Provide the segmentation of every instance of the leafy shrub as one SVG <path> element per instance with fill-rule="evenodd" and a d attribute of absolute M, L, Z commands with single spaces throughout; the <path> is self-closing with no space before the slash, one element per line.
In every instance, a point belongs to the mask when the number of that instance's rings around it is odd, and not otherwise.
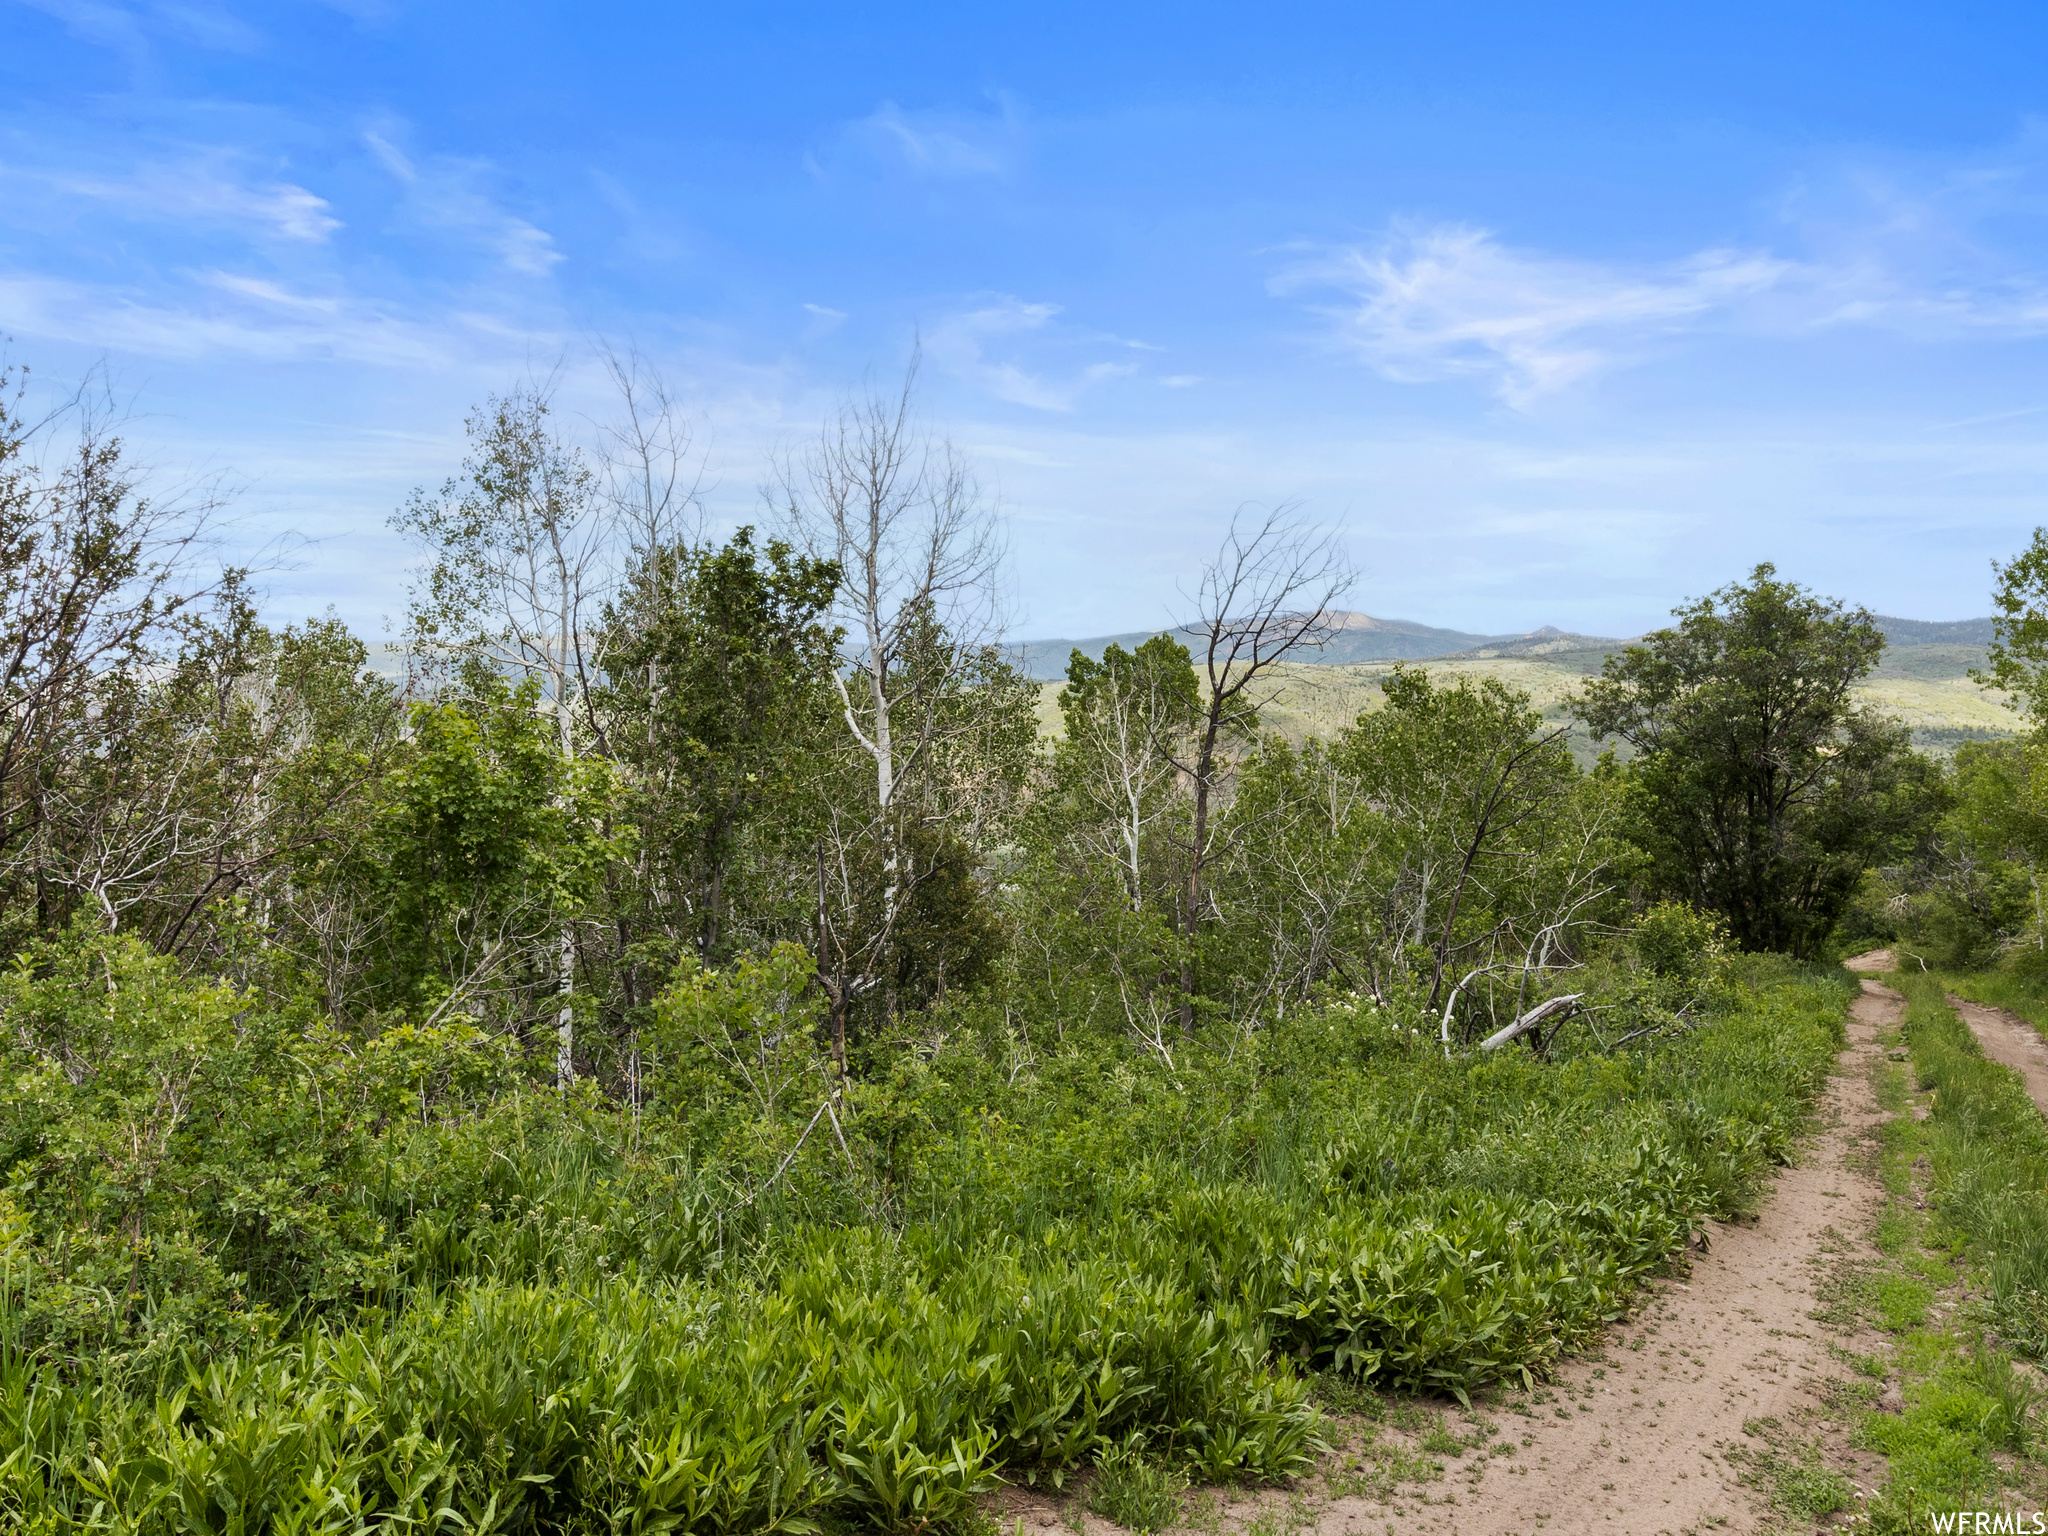
<path fill-rule="evenodd" d="M 1628 938 L 1642 964 L 1655 975 L 1693 977 L 1710 967 L 1730 946 L 1726 922 L 1718 916 L 1681 902 L 1667 900 L 1652 905 L 1637 921 Z"/>

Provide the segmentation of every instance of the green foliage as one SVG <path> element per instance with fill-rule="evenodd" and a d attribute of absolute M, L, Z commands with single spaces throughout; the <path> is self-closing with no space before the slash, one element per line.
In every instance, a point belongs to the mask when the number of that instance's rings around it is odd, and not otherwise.
<path fill-rule="evenodd" d="M 1675 610 L 1681 622 L 1608 660 L 1573 709 L 1597 736 L 1623 738 L 1636 749 L 1635 774 L 1654 808 L 1642 825 L 1652 887 L 1722 915 L 1742 948 L 1819 955 L 1867 869 L 1908 846 L 1934 812 L 1938 770 L 1909 750 L 1905 728 L 1852 705 L 1850 689 L 1876 665 L 1886 642 L 1867 613 L 1820 600 L 1761 564 L 1750 579 Z"/>
<path fill-rule="evenodd" d="M 1794 1515 L 1813 1521 L 1851 1506 L 1854 1489 L 1845 1475 L 1832 1469 L 1814 1465 L 1797 1465 L 1778 1469 L 1773 1486 L 1778 1502 Z"/>
<path fill-rule="evenodd" d="M 1175 1480 L 1288 1476 L 1315 1450 L 1316 1420 L 1297 1361 L 1388 1386 L 1456 1394 L 1538 1372 L 1610 1317 L 1732 1183 L 1760 1178 L 1822 1079 L 1838 1042 L 1844 988 L 1760 971 L 1707 1024 L 1654 1052 L 1447 1060 L 1381 1009 L 1344 1007 L 1293 1013 L 1250 1047 L 1135 1072 L 1114 1047 L 1052 1055 L 1019 1072 L 1005 1042 L 965 1032 L 832 1103 L 805 954 L 789 946 L 725 972 L 689 972 L 652 1013 L 643 1097 L 631 1106 L 531 1090 L 514 1055 L 466 1023 L 347 1041 L 309 1010 L 279 1013 L 117 940 L 82 934 L 23 963 L 1 994 L 19 1092 L 6 1125 L 8 1202 L 0 1207 L 0 1506 L 31 1529 L 83 1530 L 97 1507 L 142 1532 L 409 1519 L 429 1529 L 809 1530 L 843 1523 L 904 1531 L 961 1525 L 993 1475 L 1053 1478 L 1095 1464 L 1098 1492 L 1138 1519 Z M 119 1265 L 139 1266 L 136 1308 L 122 1316 Z M 147 1169 L 113 1155 L 134 1143 L 160 1150 Z"/>
<path fill-rule="evenodd" d="M 501 1018 L 517 1021 L 520 996 L 553 991 L 556 975 L 533 951 L 539 940 L 584 911 L 599 890 L 607 862 L 622 852 L 622 840 L 606 826 L 618 792 L 615 774 L 602 759 L 574 759 L 559 751 L 554 723 L 541 711 L 538 679 L 511 686 L 493 671 L 473 668 L 464 699 L 413 705 L 409 749 L 386 780 L 381 804 L 348 873 L 365 887 L 380 918 L 379 961 L 369 978 L 372 1006 L 436 1008 L 470 1002 L 481 1012 L 494 1001 Z"/>
<path fill-rule="evenodd" d="M 1729 938 L 1725 922 L 1717 915 L 1678 902 L 1666 901 L 1653 904 L 1637 921 L 1631 933 L 1631 943 L 1639 960 L 1652 975 L 1688 980 L 1709 972 L 1728 947 Z"/>
<path fill-rule="evenodd" d="M 1089 1509 L 1139 1536 L 1148 1536 L 1177 1522 L 1181 1509 L 1181 1495 L 1188 1485 L 1185 1472 L 1167 1464 L 1146 1459 L 1137 1447 L 1117 1447 L 1104 1451 L 1089 1490 Z"/>
<path fill-rule="evenodd" d="M 626 806 L 652 859 L 636 924 L 661 911 L 688 906 L 697 958 L 707 963 L 726 960 L 736 946 L 731 915 L 758 907 L 761 895 L 746 891 L 766 861 L 744 859 L 750 843 L 800 835 L 817 814 L 813 784 L 832 706 L 830 683 L 839 634 L 826 620 L 840 572 L 829 562 L 801 555 L 776 539 L 757 549 L 751 528 L 742 528 L 723 546 L 664 545 L 640 552 L 617 600 L 606 609 L 601 646 L 607 679 L 595 709 L 607 750 L 629 769 L 633 790 Z"/>
<path fill-rule="evenodd" d="M 1844 871 L 1895 832 L 1983 873 L 1952 883 L 1976 946 L 2012 947 L 2014 894 L 2033 871 L 2027 748 L 1963 756 L 1957 815 L 1937 845 L 1903 831 L 1934 799 L 1889 732 L 1837 706 L 1869 648 L 1856 623 L 1761 575 L 1727 615 L 1709 598 L 1611 689 L 1660 733 L 1634 767 L 1577 768 L 1562 733 L 1513 688 L 1396 669 L 1384 701 L 1325 743 L 1262 739 L 1258 677 L 1315 629 L 1311 614 L 1211 612 L 1204 669 L 1172 635 L 1070 664 L 1058 745 L 1038 744 L 1034 686 L 972 632 L 994 548 L 970 523 L 965 467 L 937 452 L 907 490 L 903 406 L 851 411 L 790 495 L 841 565 L 744 529 L 720 546 L 681 540 L 651 476 L 672 422 L 635 418 L 642 484 L 601 483 L 530 388 L 477 411 L 462 474 L 395 520 L 423 546 L 402 686 L 369 675 L 366 649 L 332 619 L 273 634 L 239 573 L 196 601 L 107 444 L 89 444 L 63 486 L 33 481 L 0 420 L 0 623 L 26 656 L 0 776 L 0 1524 L 47 1533 L 961 1531 L 997 1477 L 1058 1482 L 1088 1468 L 1097 1507 L 1136 1529 L 1168 1524 L 1186 1481 L 1292 1477 L 1321 1448 L 1306 1379 L 1457 1397 L 1539 1377 L 1613 1318 L 1709 1215 L 1742 1210 L 1789 1148 L 1839 1044 L 1844 983 L 1727 943 L 1817 949 Z M 1796 778 L 1767 848 L 1683 841 L 1736 792 L 1691 746 L 1733 740 L 1740 772 L 1778 763 Z M 1766 868 L 1804 893 L 1751 922 L 1713 882 Z M 1757 703 L 1792 665 L 1815 673 L 1797 708 L 1758 727 Z M 1548 1026 L 1491 1053 L 1469 1047 L 1541 1003 Z M 73 587 L 99 606 L 81 620 L 44 602 Z M 2048 1312 L 2019 1285 L 2007 1316 Z M 1265 561 L 1274 522 L 1236 554 Z M 2009 1407 L 2011 1382 L 1963 1385 Z M 1916 892 L 1929 931 L 1951 908 Z"/>
<path fill-rule="evenodd" d="M 1550 973 L 1584 960 L 1600 928 L 1623 918 L 1633 804 L 1627 785 L 1612 774 L 1580 775 L 1558 731 L 1546 729 L 1525 696 L 1489 680 L 1439 687 L 1423 672 L 1402 668 L 1386 679 L 1387 701 L 1325 745 L 1267 742 L 1246 766 L 1226 827 L 1243 847 L 1239 863 L 1213 877 L 1220 900 L 1238 917 L 1235 934 L 1211 936 L 1209 951 L 1237 971 L 1244 991 L 1284 996 L 1333 979 L 1384 1002 L 1408 996 L 1439 1019 L 1449 1006 L 1465 1039 L 1498 1027 L 1550 986 Z"/>
<path fill-rule="evenodd" d="M 2038 1358 L 2048 1349 L 2048 1192 L 2048 1128 L 2016 1073 L 1985 1058 L 1971 1031 L 1948 1004 L 1940 976 L 1902 971 L 1897 980 L 1910 1001 L 1906 1029 L 1920 1086 L 1936 1090 L 1929 1149 L 1940 1214 L 1984 1253 L 2001 1334 Z"/>
<path fill-rule="evenodd" d="M 1986 652 L 1986 668 L 1971 675 L 1984 685 L 2007 693 L 2009 706 L 2030 716 L 2037 724 L 2048 723 L 2048 529 L 2036 528 L 2027 549 L 2007 562 L 1992 562 L 1996 581 L 1992 595 L 1994 636 Z"/>
<path fill-rule="evenodd" d="M 379 1220 L 338 1190 L 359 1177 L 364 1141 L 356 1118 L 374 1110 L 386 1057 L 356 1062 L 331 1030 L 307 1020 L 275 1017 L 231 986 L 179 978 L 174 966 L 132 942 L 78 932 L 25 954 L 0 980 L 8 1084 L 0 1109 L 11 1209 L 28 1222 L 33 1244 L 16 1255 L 17 1338 L 60 1356 L 161 1356 L 187 1343 L 245 1333 L 262 1319 L 249 1302 L 316 1306 L 359 1293 L 382 1267 L 386 1237 Z"/>

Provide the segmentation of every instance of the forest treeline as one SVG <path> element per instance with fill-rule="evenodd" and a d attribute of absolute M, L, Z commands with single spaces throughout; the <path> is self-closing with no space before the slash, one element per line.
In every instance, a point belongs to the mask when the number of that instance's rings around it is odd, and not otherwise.
<path fill-rule="evenodd" d="M 0 749 L 0 933 L 11 952 L 88 920 L 196 967 L 295 992 L 350 1031 L 465 1020 L 572 1081 L 632 1097 L 655 1001 L 677 980 L 791 943 L 808 951 L 838 1075 L 881 1064 L 929 1019 L 1001 1017 L 1045 1031 L 1119 1035 L 1165 1060 L 1178 1041 L 1240 1032 L 1333 984 L 1382 1001 L 1413 996 L 1460 1042 L 1507 1021 L 1650 901 L 1675 898 L 1721 918 L 1739 947 L 1818 956 L 1867 868 L 1896 864 L 1941 810 L 1943 775 L 1849 693 L 1884 645 L 1870 620 L 1759 571 L 1616 659 L 1575 707 L 1632 760 L 1576 771 L 1561 737 L 1511 688 L 1401 670 L 1384 703 L 1329 741 L 1289 744 L 1260 730 L 1274 665 L 1311 656 L 1350 577 L 1335 541 L 1286 513 L 1241 516 L 1203 573 L 1186 623 L 1142 645 L 1071 660 L 1057 742 L 1040 744 L 1034 687 L 1008 663 L 997 632 L 1002 533 L 962 459 L 913 420 L 909 394 L 861 399 L 776 466 L 759 523 L 720 541 L 698 538 L 682 422 L 647 378 L 620 371 L 623 422 L 590 452 L 564 441 L 545 399 L 526 391 L 491 400 L 469 420 L 470 457 L 443 488 L 417 493 L 393 520 L 420 552 L 407 600 L 402 682 L 370 669 L 365 642 L 332 617 L 269 629 L 248 571 L 206 572 L 198 522 L 131 480 L 117 440 L 89 431 L 62 454 L 9 418 L 0 429 L 0 594 L 9 714 Z"/>
<path fill-rule="evenodd" d="M 1241 513 L 1193 583 L 1184 623 L 1069 669 L 1053 740 L 1001 642 L 1002 527 L 961 455 L 918 423 L 911 390 L 859 396 L 771 465 L 755 525 L 704 536 L 683 420 L 655 376 L 616 358 L 617 419 L 579 446 L 535 390 L 491 399 L 470 418 L 467 461 L 394 514 L 415 549 L 398 680 L 334 617 L 270 628 L 251 572 L 209 568 L 203 517 L 152 495 L 92 418 L 0 422 L 0 946 L 0 1506 L 31 1530 L 780 1530 L 960 1528 L 995 1475 L 1057 1479 L 1084 1465 L 1161 1477 L 1281 1477 L 1316 1453 L 1304 1369 L 1452 1395 L 1532 1375 L 1599 1326 L 1706 1215 L 1743 1209 L 1795 1133 L 1838 1045 L 1844 986 L 1817 968 L 1850 939 L 1982 905 L 1981 952 L 2038 944 L 2029 746 L 1964 749 L 1951 772 L 1851 697 L 1884 646 L 1872 619 L 1759 568 L 1613 659 L 1572 706 L 1616 750 L 1582 771 L 1556 725 L 1502 685 L 1396 670 L 1381 704 L 1329 739 L 1293 743 L 1261 727 L 1276 665 L 1311 658 L 1352 575 L 1336 538 L 1288 511 Z M 2025 702 L 2048 698 L 2048 554 L 2039 540 L 2002 578 L 1994 679 Z"/>

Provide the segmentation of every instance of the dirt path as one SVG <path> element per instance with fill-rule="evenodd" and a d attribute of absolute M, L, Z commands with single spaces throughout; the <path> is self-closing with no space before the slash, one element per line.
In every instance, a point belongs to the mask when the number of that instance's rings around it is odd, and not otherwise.
<path fill-rule="evenodd" d="M 2048 1043 L 2030 1022 L 2006 1010 L 1970 1001 L 1950 992 L 1947 999 L 1973 1031 L 1987 1057 L 2019 1072 L 2036 1106 L 2048 1115 Z M 1892 950 L 1877 950 L 1845 960 L 1844 965 L 1853 972 L 1890 970 L 1895 962 Z"/>
<path fill-rule="evenodd" d="M 1656 1283 L 1599 1354 L 1573 1360 L 1537 1398 L 1481 1410 L 1501 1430 L 1489 1445 L 1514 1444 L 1512 1455 L 1475 1449 L 1445 1460 L 1444 1480 L 1409 1486 L 1390 1501 L 1364 1494 L 1321 1501 L 1312 1526 L 1318 1536 L 1377 1536 L 1382 1530 L 1426 1530 L 1450 1536 L 1533 1536 L 1540 1531 L 1679 1536 L 1684 1531 L 1752 1532 L 1779 1526 L 1741 1478 L 1767 1446 L 1744 1425 L 1771 1418 L 1821 1441 L 1828 1461 L 1866 1491 L 1883 1478 L 1879 1461 L 1846 1445 L 1846 1424 L 1832 1420 L 1820 1387 L 1845 1372 L 1828 1354 L 1829 1341 L 1868 1353 L 1876 1339 L 1828 1334 L 1812 1315 L 1825 1307 L 1817 1287 L 1841 1260 L 1868 1257 L 1863 1241 L 1884 1200 L 1861 1147 L 1882 1116 L 1870 1085 L 1878 1029 L 1902 1016 L 1903 998 L 1866 980 L 1822 1112 L 1823 1129 L 1778 1178 L 1757 1221 L 1716 1225 L 1686 1280 Z"/>
<path fill-rule="evenodd" d="M 1949 1001 L 1974 1032 L 1986 1056 L 2019 1072 L 2036 1106 L 2048 1114 L 2048 1044 L 2030 1022 L 2010 1012 L 1949 994 Z"/>

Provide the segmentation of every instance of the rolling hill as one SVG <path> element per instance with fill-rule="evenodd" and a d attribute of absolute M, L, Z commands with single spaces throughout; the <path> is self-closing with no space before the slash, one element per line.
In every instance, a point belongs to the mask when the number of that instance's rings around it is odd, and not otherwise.
<path fill-rule="evenodd" d="M 1265 717 L 1271 727 L 1294 739 L 1329 735 L 1382 701 L 1381 681 L 1397 663 L 1423 667 L 1432 673 L 1495 678 L 1527 692 L 1547 719 L 1567 723 L 1566 699 L 1627 640 L 1582 635 L 1547 627 L 1521 634 L 1486 636 L 1348 613 L 1340 637 L 1315 658 L 1281 666 Z M 1917 747 L 1945 756 L 1965 741 L 1998 739 L 2015 734 L 2020 722 L 1998 695 L 1979 688 L 1967 674 L 1983 664 L 1990 619 L 1932 622 L 1879 615 L 1875 620 L 1889 642 L 1883 660 L 1857 692 L 1861 698 L 1910 725 Z M 1133 647 L 1157 631 L 1073 641 L 1040 641 L 1020 647 L 1031 675 L 1042 683 L 1038 714 L 1045 734 L 1058 734 L 1060 724 L 1056 701 L 1067 656 L 1076 648 L 1096 659 L 1111 642 Z M 1572 747 L 1589 762 L 1599 746 L 1573 725 Z"/>

